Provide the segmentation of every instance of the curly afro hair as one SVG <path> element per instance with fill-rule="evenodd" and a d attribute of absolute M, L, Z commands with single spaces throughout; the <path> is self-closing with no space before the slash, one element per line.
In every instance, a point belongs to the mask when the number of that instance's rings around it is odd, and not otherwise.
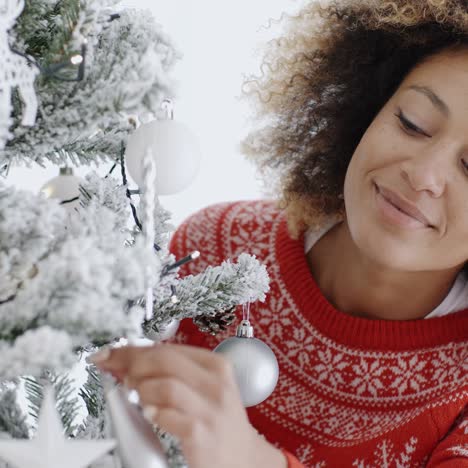
<path fill-rule="evenodd" d="M 319 227 L 328 216 L 344 217 L 343 187 L 346 170 L 357 145 L 374 118 L 392 95 L 412 68 L 428 57 L 448 47 L 465 47 L 468 43 L 468 0 L 333 0 L 325 3 L 313 1 L 293 16 L 286 16 L 286 29 L 281 37 L 269 42 L 263 59 L 261 76 L 245 81 L 243 89 L 244 95 L 256 98 L 256 126 L 241 143 L 241 151 L 258 166 L 267 184 L 272 184 L 274 193 L 279 195 L 279 207 L 286 210 L 290 234 L 296 239 L 310 226 Z"/>

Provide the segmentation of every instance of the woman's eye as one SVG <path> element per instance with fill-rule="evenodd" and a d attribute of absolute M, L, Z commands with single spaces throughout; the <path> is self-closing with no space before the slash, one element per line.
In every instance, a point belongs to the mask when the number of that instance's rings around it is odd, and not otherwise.
<path fill-rule="evenodd" d="M 425 132 L 415 125 L 404 116 L 401 110 L 400 110 L 398 114 L 394 114 L 400 121 L 406 130 L 412 131 L 423 135 L 428 136 Z"/>
<path fill-rule="evenodd" d="M 468 162 L 463 159 L 461 160 L 462 162 L 462 164 L 465 171 L 466 172 L 468 173 Z"/>

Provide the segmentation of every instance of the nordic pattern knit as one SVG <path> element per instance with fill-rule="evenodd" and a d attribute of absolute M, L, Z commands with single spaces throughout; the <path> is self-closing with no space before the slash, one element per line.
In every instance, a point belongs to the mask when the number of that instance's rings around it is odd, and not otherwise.
<path fill-rule="evenodd" d="M 197 212 L 184 221 L 171 239 L 170 249 L 178 259 L 195 250 L 201 251 L 201 257 L 181 268 L 180 275 L 197 274 L 210 265 L 216 265 L 229 258 L 235 260 L 243 251 L 255 255 L 267 268 L 271 280 L 266 302 L 251 304 L 251 317 L 256 336 L 270 345 L 278 358 L 280 369 L 279 383 L 271 397 L 261 404 L 248 410 L 249 418 L 254 427 L 271 442 L 294 455 L 307 467 L 409 468 L 418 467 L 468 468 L 468 309 L 445 316 L 422 320 L 400 321 L 372 320 L 352 316 L 335 309 L 324 297 L 309 271 L 304 252 L 304 238 L 293 240 L 288 234 L 285 215 L 270 199 L 215 204 Z M 234 334 L 235 326 L 215 337 L 199 332 L 190 320 L 183 320 L 175 341 L 213 349 L 223 339 Z M 302 466 L 290 456 L 289 467 Z"/>

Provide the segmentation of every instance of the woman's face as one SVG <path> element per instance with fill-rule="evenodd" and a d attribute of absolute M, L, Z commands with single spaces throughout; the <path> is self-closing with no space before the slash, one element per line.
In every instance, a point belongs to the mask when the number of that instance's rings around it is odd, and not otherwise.
<path fill-rule="evenodd" d="M 347 224 L 354 242 L 362 253 L 375 262 L 396 270 L 419 271 L 459 269 L 468 258 L 468 48 L 464 51 L 439 53 L 413 69 L 375 118 L 363 136 L 354 153 L 346 174 L 344 192 Z M 402 205 L 395 195 L 418 210 L 428 220 L 423 222 L 414 218 L 422 218 L 418 213 L 408 216 L 394 208 L 394 203 L 407 212 L 411 211 L 410 207 Z"/>

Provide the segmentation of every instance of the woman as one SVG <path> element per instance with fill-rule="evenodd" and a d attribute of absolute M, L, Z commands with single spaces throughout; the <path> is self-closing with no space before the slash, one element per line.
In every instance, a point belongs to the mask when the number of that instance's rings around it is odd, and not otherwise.
<path fill-rule="evenodd" d="M 280 204 L 267 200 L 216 204 L 193 215 L 179 227 L 170 246 L 178 258 L 195 248 L 202 252 L 201 261 L 184 266 L 183 274 L 195 273 L 247 250 L 267 265 L 272 287 L 266 303 L 251 305 L 255 335 L 271 345 L 280 362 L 280 382 L 270 399 L 248 411 L 250 425 L 242 408 L 231 371 L 221 358 L 198 347 L 212 348 L 233 331 L 214 337 L 198 332 L 192 324 L 183 322 L 178 340 L 194 346 L 170 344 L 147 349 L 127 348 L 110 353 L 98 362 L 139 391 L 151 419 L 180 438 L 191 467 L 298 467 L 301 461 L 306 467 L 468 467 L 468 351 L 468 290 L 465 264 L 468 258 L 468 10 L 466 0 L 341 0 L 327 4 L 311 3 L 289 21 L 285 37 L 273 42 L 265 58 L 266 75 L 247 84 L 247 93 L 258 97 L 262 125 L 245 140 L 242 148 L 267 173 L 269 182 L 277 176 L 274 192 L 280 194 Z"/>

